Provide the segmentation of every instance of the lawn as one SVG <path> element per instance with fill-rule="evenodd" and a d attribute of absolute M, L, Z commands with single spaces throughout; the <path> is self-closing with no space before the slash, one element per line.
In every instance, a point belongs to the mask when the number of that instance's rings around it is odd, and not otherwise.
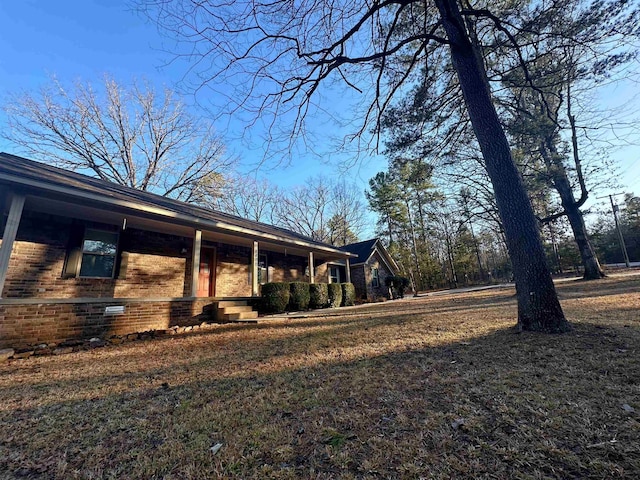
<path fill-rule="evenodd" d="M 223 325 L 195 333 L 50 357 L 37 357 L 0 364 L 0 478 L 118 479 L 291 478 L 327 479 L 504 478 L 640 478 L 640 274 L 592 282 L 570 281 L 557 285 L 562 305 L 575 330 L 565 335 L 519 334 L 512 329 L 516 315 L 514 290 L 504 289 L 386 302 L 332 316 L 272 321 L 255 325 Z"/>

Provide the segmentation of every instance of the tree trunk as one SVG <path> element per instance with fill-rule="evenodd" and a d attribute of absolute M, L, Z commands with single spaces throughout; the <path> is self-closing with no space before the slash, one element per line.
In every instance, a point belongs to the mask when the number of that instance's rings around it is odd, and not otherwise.
<path fill-rule="evenodd" d="M 587 280 L 599 279 L 605 276 L 604 272 L 600 265 L 595 252 L 590 242 L 582 214 L 574 197 L 572 189 L 563 164 L 558 165 L 558 154 L 552 141 L 548 141 L 540 150 L 552 179 L 554 186 L 560 197 L 562 206 L 569 220 L 572 230 L 574 238 L 578 248 L 584 268 L 584 274 L 583 278 Z"/>
<path fill-rule="evenodd" d="M 449 233 L 447 225 L 448 220 L 445 216 L 445 220 L 443 224 L 444 228 L 445 236 L 445 241 L 447 252 L 447 258 L 452 277 L 451 276 L 453 287 L 457 289 L 458 287 L 457 273 L 455 268 L 453 251 L 451 237 Z M 451 283 L 450 286 L 451 289 Z"/>
<path fill-rule="evenodd" d="M 486 167 L 494 189 L 497 204 L 505 232 L 516 284 L 518 307 L 518 326 L 525 330 L 549 332 L 563 332 L 571 329 L 562 311 L 548 267 L 536 219 L 524 186 L 512 157 L 509 145 L 493 104 L 484 66 L 480 55 L 467 34 L 456 0 L 435 0 L 450 44 L 452 63 L 458 77 L 474 131 L 482 152 Z"/>
<path fill-rule="evenodd" d="M 416 235 L 410 207 L 409 201 L 405 199 L 405 205 L 407 209 L 407 215 L 409 222 L 410 229 L 412 240 L 413 252 L 418 280 L 416 283 L 416 288 L 424 288 L 424 281 L 422 275 L 419 258 L 417 246 Z M 417 294 L 417 289 L 413 291 Z"/>

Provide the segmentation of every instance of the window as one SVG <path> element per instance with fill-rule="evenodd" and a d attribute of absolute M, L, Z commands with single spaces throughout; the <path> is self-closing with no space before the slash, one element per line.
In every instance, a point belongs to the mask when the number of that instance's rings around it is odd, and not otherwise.
<path fill-rule="evenodd" d="M 372 271 L 372 286 L 375 287 L 379 287 L 379 269 L 377 268 L 372 268 L 371 273 Z"/>
<path fill-rule="evenodd" d="M 117 233 L 98 230 L 87 229 L 85 233 L 82 245 L 82 256 L 79 277 L 112 278 L 114 273 L 116 260 L 118 236 Z"/>
<path fill-rule="evenodd" d="M 268 269 L 267 256 L 266 254 L 260 254 L 258 262 L 258 283 L 262 285 L 263 284 L 269 281 Z"/>
<path fill-rule="evenodd" d="M 340 283 L 340 272 L 339 267 L 335 266 L 331 266 L 329 270 L 329 283 Z"/>

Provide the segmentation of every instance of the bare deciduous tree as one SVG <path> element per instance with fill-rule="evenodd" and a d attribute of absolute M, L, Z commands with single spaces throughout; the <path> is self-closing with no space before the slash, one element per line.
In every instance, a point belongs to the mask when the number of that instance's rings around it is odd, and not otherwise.
<path fill-rule="evenodd" d="M 274 223 L 291 230 L 310 237 L 316 240 L 339 246 L 356 241 L 364 226 L 364 221 L 362 213 L 364 208 L 359 198 L 355 186 L 343 182 L 333 182 L 325 177 L 320 176 L 309 178 L 304 185 L 293 189 L 280 197 L 274 213 Z"/>
<path fill-rule="evenodd" d="M 69 169 L 91 174 L 103 180 L 186 201 L 199 202 L 218 188 L 222 178 L 221 172 L 230 167 L 233 161 L 225 155 L 224 144 L 214 131 L 213 126 L 190 115 L 168 89 L 160 97 L 148 86 L 141 87 L 135 84 L 129 90 L 108 77 L 104 81 L 104 91 L 98 93 L 88 84 L 77 82 L 68 90 L 58 81 L 54 79 L 36 94 L 25 93 L 13 96 L 5 106 L 9 127 L 4 136 L 35 159 Z"/>
<path fill-rule="evenodd" d="M 277 186 L 271 184 L 265 179 L 259 179 L 249 176 L 236 175 L 226 178 L 220 195 L 212 197 L 207 203 L 213 208 L 240 217 L 259 222 L 275 223 L 274 212 L 283 195 Z"/>

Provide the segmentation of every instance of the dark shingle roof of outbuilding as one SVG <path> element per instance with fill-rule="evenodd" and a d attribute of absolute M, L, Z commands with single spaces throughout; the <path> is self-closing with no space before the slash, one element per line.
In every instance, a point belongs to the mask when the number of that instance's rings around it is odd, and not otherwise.
<path fill-rule="evenodd" d="M 347 245 L 340 247 L 340 249 L 349 253 L 357 255 L 358 259 L 354 261 L 357 263 L 364 263 L 369 257 L 371 255 L 375 245 L 379 239 L 375 238 Z"/>
<path fill-rule="evenodd" d="M 340 253 L 337 248 L 283 228 L 249 220 L 240 217 L 204 208 L 166 197 L 98 179 L 6 153 L 0 151 L 0 183 L 5 182 L 54 191 L 61 188 L 68 192 L 77 192 L 78 196 L 88 195 L 94 203 L 114 201 L 130 203 L 137 206 L 156 208 L 179 214 L 196 227 L 201 220 L 216 224 L 222 231 L 227 226 L 238 227 L 257 234 L 262 234 L 300 245 L 300 244 Z"/>

